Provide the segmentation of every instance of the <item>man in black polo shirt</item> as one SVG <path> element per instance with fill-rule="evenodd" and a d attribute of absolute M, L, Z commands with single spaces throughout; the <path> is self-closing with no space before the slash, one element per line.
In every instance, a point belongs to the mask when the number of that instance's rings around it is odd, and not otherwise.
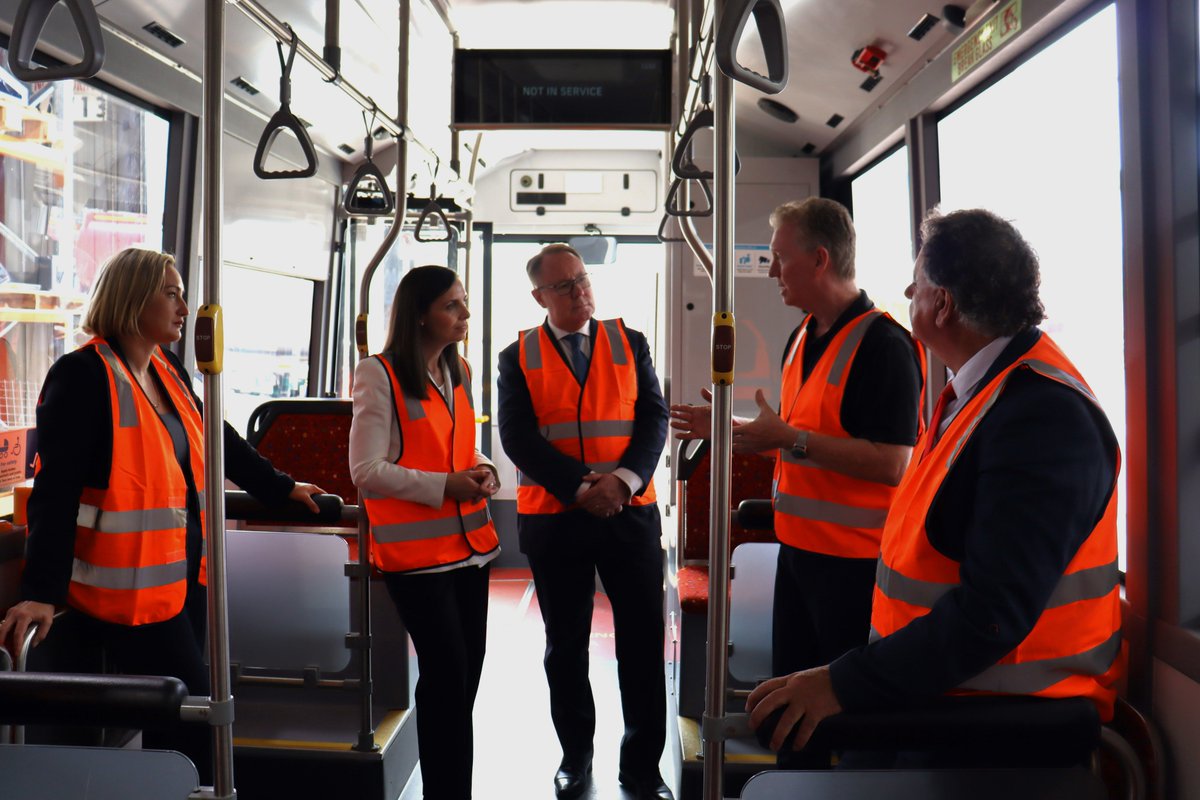
<path fill-rule="evenodd" d="M 774 516 L 776 534 L 781 542 L 775 588 L 773 628 L 773 667 L 777 675 L 821 665 L 867 641 L 876 562 L 883 522 L 918 435 L 922 370 L 918 348 L 906 330 L 877 308 L 854 281 L 855 232 L 847 209 L 832 200 L 814 198 L 782 205 L 772 213 L 771 276 L 777 278 L 784 304 L 806 310 L 807 316 L 789 338 L 784 354 L 780 410 L 776 412 L 758 391 L 759 416 L 751 421 L 734 420 L 734 450 L 776 456 Z M 676 404 L 670 409 L 679 439 L 709 435 L 709 407 Z"/>

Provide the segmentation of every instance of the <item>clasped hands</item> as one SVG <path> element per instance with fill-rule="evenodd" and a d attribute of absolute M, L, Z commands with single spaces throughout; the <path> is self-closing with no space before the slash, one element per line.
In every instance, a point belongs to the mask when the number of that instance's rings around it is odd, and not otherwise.
<path fill-rule="evenodd" d="M 454 472 L 447 475 L 446 484 L 444 491 L 445 496 L 458 502 L 478 502 L 494 495 L 499 491 L 500 485 L 498 477 L 489 467 L 476 467 L 471 469 Z"/>
<path fill-rule="evenodd" d="M 577 498 L 577 504 L 587 512 L 598 518 L 606 519 L 619 514 L 630 498 L 630 487 L 615 474 L 590 472 L 581 479 L 591 485 Z"/>
<path fill-rule="evenodd" d="M 732 435 L 733 451 L 740 453 L 757 453 L 790 447 L 796 439 L 798 431 L 783 420 L 767 402 L 763 391 L 758 389 L 755 398 L 760 414 L 753 420 L 745 422 L 734 419 Z M 670 407 L 671 427 L 676 431 L 675 436 L 679 439 L 709 438 L 711 434 L 711 405 L 676 404 Z M 704 400 L 711 402 L 713 393 L 706 389 L 700 389 Z"/>

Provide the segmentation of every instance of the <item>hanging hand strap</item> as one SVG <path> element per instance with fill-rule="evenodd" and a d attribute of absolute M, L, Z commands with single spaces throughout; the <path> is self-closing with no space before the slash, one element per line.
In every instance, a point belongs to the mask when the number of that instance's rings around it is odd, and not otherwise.
<path fill-rule="evenodd" d="M 428 202 L 421 212 L 415 227 L 414 238 L 419 242 L 436 242 L 449 241 L 452 236 L 450 223 L 443 210 L 436 200 L 436 185 L 431 184 Z M 446 235 L 442 237 L 422 237 L 421 233 L 426 220 L 432 216 L 436 216 L 440 220 Z"/>
<path fill-rule="evenodd" d="M 383 174 L 372 159 L 374 138 L 371 132 L 377 111 L 373 106 L 371 120 L 368 126 L 364 145 L 365 160 L 357 169 L 348 186 L 343 201 L 343 209 L 350 215 L 375 217 L 393 215 L 395 208 L 395 200 Z"/>
<path fill-rule="evenodd" d="M 318 160 L 314 146 L 303 122 L 290 111 L 291 86 L 290 77 L 299 39 L 293 29 L 285 24 L 291 35 L 288 57 L 284 59 L 282 44 L 277 42 L 281 70 L 280 91 L 280 108 L 269 120 L 257 145 L 254 162 L 254 172 L 261 179 L 291 179 L 311 177 L 317 173 Z M 285 170 L 271 171 L 266 168 L 266 160 L 277 137 L 285 129 L 291 132 L 298 141 L 306 161 L 305 166 L 298 170 Z"/>
<path fill-rule="evenodd" d="M 715 40 L 715 55 L 718 66 L 728 77 L 757 89 L 767 94 L 777 94 L 785 88 L 788 78 L 788 55 L 783 13 L 778 0 L 732 0 L 726 6 Z M 768 69 L 768 75 L 764 76 L 739 64 L 736 58 L 736 51 L 751 12 L 755 20 Z"/>
<path fill-rule="evenodd" d="M 43 29 L 58 0 L 22 0 L 15 16 L 8 53 L 9 68 L 14 76 L 25 82 L 91 78 L 100 71 L 105 57 L 104 43 L 98 16 L 91 0 L 62 0 L 69 10 L 83 50 L 83 56 L 78 63 L 47 67 L 34 67 L 33 60 Z"/>
<path fill-rule="evenodd" d="M 702 190 L 708 205 L 699 209 L 681 209 L 676 207 L 679 191 L 686 178 L 676 178 L 669 190 L 665 203 L 666 215 L 674 217 L 711 217 L 713 213 L 713 197 L 707 180 L 701 179 L 696 180 Z"/>

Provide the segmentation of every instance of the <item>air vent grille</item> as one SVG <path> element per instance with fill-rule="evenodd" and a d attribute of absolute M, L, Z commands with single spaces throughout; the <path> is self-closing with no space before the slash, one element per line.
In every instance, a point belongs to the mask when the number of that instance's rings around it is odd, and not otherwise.
<path fill-rule="evenodd" d="M 338 149 L 345 154 L 349 155 L 355 153 L 355 148 L 347 144 L 343 143 L 338 145 Z"/>
<path fill-rule="evenodd" d="M 166 44 L 172 48 L 177 48 L 185 43 L 185 40 L 175 34 L 159 23 L 155 22 L 151 22 L 142 27 L 143 29 L 153 36 Z"/>
<path fill-rule="evenodd" d="M 838 126 L 844 119 L 843 115 L 837 114 L 833 114 L 826 122 L 827 126 L 834 128 Z"/>
<path fill-rule="evenodd" d="M 882 80 L 881 76 L 876 75 L 867 77 L 860 86 L 861 89 L 868 92 L 872 91 Z"/>
<path fill-rule="evenodd" d="M 808 142 L 801 148 L 801 152 L 807 155 L 811 154 L 815 151 L 816 147 L 814 143 Z"/>
<path fill-rule="evenodd" d="M 259 95 L 260 90 L 242 76 L 238 76 L 229 81 L 232 85 L 251 96 Z"/>
<path fill-rule="evenodd" d="M 914 40 L 919 41 L 939 22 L 939 18 L 932 14 L 926 13 L 918 21 L 908 33 L 908 37 Z"/>

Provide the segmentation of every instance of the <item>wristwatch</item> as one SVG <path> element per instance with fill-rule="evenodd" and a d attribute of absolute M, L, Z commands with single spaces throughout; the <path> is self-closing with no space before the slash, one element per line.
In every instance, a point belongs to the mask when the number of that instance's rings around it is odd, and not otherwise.
<path fill-rule="evenodd" d="M 799 460 L 808 458 L 808 443 L 809 431 L 805 430 L 800 430 L 798 435 L 794 443 L 790 449 L 790 453 L 793 458 Z"/>

